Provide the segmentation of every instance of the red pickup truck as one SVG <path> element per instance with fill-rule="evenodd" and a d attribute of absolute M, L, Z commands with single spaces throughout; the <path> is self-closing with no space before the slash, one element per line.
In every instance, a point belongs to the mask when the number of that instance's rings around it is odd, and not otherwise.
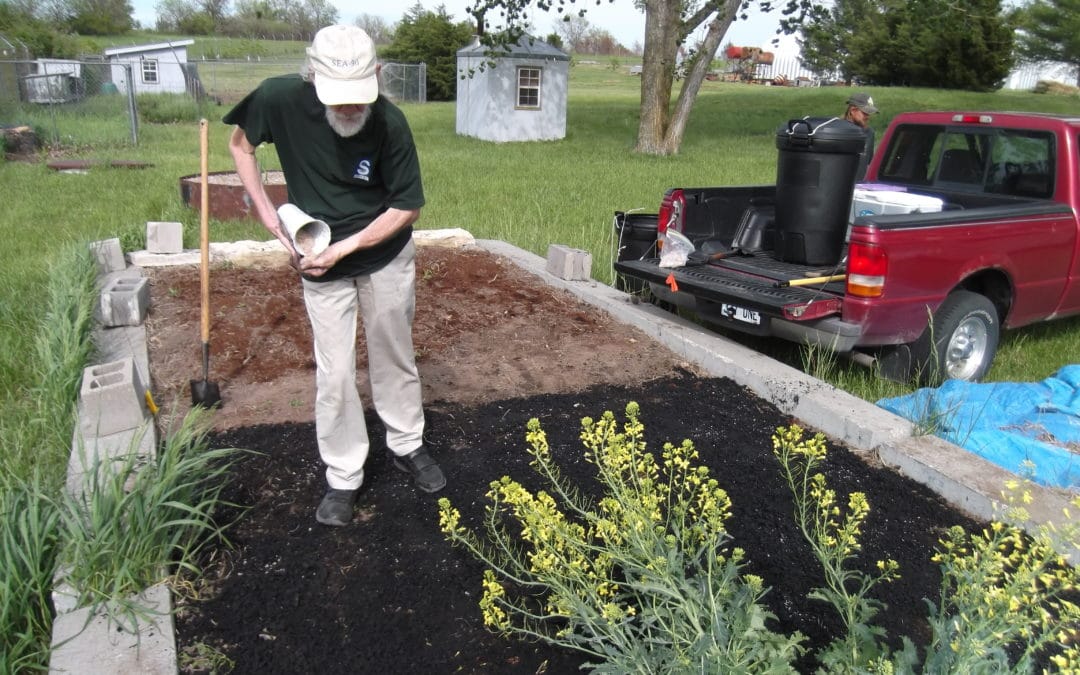
<path fill-rule="evenodd" d="M 800 148 L 782 143 L 784 127 L 777 132 L 778 176 L 777 185 L 669 189 L 657 214 L 616 214 L 615 224 L 620 242 L 615 268 L 617 281 L 629 290 L 648 289 L 657 300 L 690 310 L 705 322 L 747 333 L 774 336 L 839 352 L 858 350 L 877 357 L 883 376 L 932 383 L 948 378 L 976 381 L 985 375 L 995 354 L 1001 329 L 1080 314 L 1080 117 L 998 112 L 914 112 L 897 115 L 890 123 L 867 170 L 865 183 L 856 184 L 832 155 L 808 153 L 785 172 L 783 165 Z M 676 242 L 689 243 L 695 250 L 684 261 L 670 259 Z M 822 212 L 833 222 L 820 227 Z"/>

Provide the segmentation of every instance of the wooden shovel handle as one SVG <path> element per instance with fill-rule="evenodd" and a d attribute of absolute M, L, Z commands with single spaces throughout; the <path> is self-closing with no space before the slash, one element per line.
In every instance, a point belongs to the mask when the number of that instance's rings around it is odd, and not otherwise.
<path fill-rule="evenodd" d="M 208 184 L 208 156 L 209 152 L 208 129 L 208 121 L 204 118 L 199 121 L 200 139 L 200 195 L 201 199 L 200 210 L 200 273 L 201 295 L 201 338 L 204 344 L 209 342 L 210 315 L 209 300 L 209 238 L 208 215 L 209 207 Z"/>
<path fill-rule="evenodd" d="M 835 275 L 814 277 L 775 282 L 773 287 L 793 287 L 798 286 L 822 284 L 831 282 L 844 280 L 847 274 L 837 274 Z"/>

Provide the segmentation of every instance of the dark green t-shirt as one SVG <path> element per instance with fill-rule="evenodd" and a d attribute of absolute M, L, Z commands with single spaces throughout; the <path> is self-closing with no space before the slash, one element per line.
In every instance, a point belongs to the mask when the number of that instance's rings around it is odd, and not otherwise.
<path fill-rule="evenodd" d="M 373 104 L 370 118 L 362 130 L 353 137 L 343 138 L 333 131 L 325 118 L 325 107 L 317 98 L 313 85 L 295 74 L 268 78 L 223 117 L 223 122 L 240 126 L 251 144 L 274 143 L 287 184 L 289 201 L 311 216 L 326 221 L 331 227 L 333 243 L 362 229 L 388 208 L 417 209 L 425 204 L 417 154 L 409 126 L 401 111 L 381 95 Z M 382 267 L 397 255 L 410 239 L 413 230 L 409 226 L 378 247 L 359 250 L 342 259 L 319 280 L 328 280 L 370 273 Z"/>

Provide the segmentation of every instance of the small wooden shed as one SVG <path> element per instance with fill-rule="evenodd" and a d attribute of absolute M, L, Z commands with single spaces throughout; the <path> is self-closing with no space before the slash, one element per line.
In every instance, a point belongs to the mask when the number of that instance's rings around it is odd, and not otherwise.
<path fill-rule="evenodd" d="M 111 48 L 103 51 L 107 62 L 118 64 L 128 64 L 132 66 L 132 76 L 135 93 L 183 93 L 187 91 L 186 77 L 187 47 L 194 43 L 193 38 L 167 42 Z M 122 93 L 126 93 L 125 77 L 117 73 L 118 68 L 113 68 L 112 79 Z"/>
<path fill-rule="evenodd" d="M 565 138 L 569 59 L 567 54 L 543 41 L 524 35 L 517 43 L 495 61 L 496 65 L 482 67 L 492 59 L 485 54 L 486 48 L 477 40 L 457 52 L 458 83 L 456 105 L 456 134 L 497 142 L 556 140 Z"/>

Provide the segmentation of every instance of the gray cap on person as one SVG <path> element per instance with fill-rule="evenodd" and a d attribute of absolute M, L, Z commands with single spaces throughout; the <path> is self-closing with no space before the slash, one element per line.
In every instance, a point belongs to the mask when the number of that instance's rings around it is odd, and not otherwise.
<path fill-rule="evenodd" d="M 867 114 L 875 114 L 880 111 L 874 104 L 872 97 L 866 93 L 859 92 L 851 95 L 847 101 L 847 105 L 855 107 Z"/>

